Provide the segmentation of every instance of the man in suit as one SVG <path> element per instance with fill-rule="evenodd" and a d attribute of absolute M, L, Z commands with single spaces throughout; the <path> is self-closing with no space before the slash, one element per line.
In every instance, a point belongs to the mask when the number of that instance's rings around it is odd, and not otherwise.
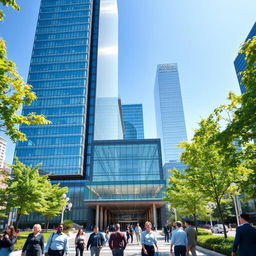
<path fill-rule="evenodd" d="M 256 254 L 256 229 L 252 227 L 249 223 L 249 215 L 247 214 L 241 214 L 240 217 L 240 221 L 241 225 L 237 227 L 236 232 L 235 240 L 233 245 L 232 256 L 235 256 L 239 246 L 239 256 L 255 256 Z"/>
<path fill-rule="evenodd" d="M 185 220 L 185 224 L 186 228 L 185 230 L 187 234 L 188 242 L 188 248 L 187 246 L 188 253 L 189 255 L 189 251 L 191 251 L 192 255 L 193 256 L 197 256 L 196 252 L 197 236 L 196 230 L 191 226 L 191 222 L 187 220 L 186 222 Z"/>

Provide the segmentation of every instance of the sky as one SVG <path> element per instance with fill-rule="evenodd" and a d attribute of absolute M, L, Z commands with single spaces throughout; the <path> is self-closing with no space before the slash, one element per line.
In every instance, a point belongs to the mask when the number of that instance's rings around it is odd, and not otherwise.
<path fill-rule="evenodd" d="M 170 63 L 178 63 L 188 139 L 192 138 L 194 129 L 201 118 L 205 117 L 216 107 L 225 102 L 229 91 L 240 93 L 233 62 L 241 44 L 246 37 L 256 20 L 256 0 L 136 0 L 118 0 L 119 16 L 119 93 L 123 103 L 142 103 L 144 110 L 144 126 L 146 138 L 156 138 L 156 130 L 153 91 L 157 64 Z M 0 36 L 5 39 L 7 46 L 9 59 L 15 61 L 20 74 L 26 79 L 28 72 L 40 0 L 18 0 L 21 10 L 17 12 L 8 8 L 4 8 L 6 16 L 5 21 L 0 24 Z M 12 163 L 14 146 L 8 140 L 7 157 L 7 162 Z"/>

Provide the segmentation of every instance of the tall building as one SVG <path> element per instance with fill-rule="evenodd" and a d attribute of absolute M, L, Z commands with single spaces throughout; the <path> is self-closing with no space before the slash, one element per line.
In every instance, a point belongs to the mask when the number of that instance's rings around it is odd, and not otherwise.
<path fill-rule="evenodd" d="M 246 65 L 245 55 L 243 54 L 238 54 L 238 55 L 235 60 L 234 63 L 235 68 L 238 80 L 240 87 L 241 93 L 244 93 L 246 90 L 244 86 L 241 82 L 242 77 L 243 76 L 239 73 L 245 70 L 247 63 Z M 252 37 L 256 36 L 256 22 L 255 22 L 253 27 L 252 28 L 245 41 L 252 38 Z"/>
<path fill-rule="evenodd" d="M 33 112 L 45 115 L 53 124 L 45 126 L 21 126 L 21 131 L 27 133 L 28 142 L 18 142 L 16 149 L 16 154 L 23 163 L 35 165 L 39 162 L 43 162 L 41 168 L 45 173 L 50 173 L 54 179 L 63 179 L 64 176 L 79 179 L 89 175 L 90 169 L 92 146 L 94 134 L 97 139 L 101 139 L 100 134 L 107 134 L 107 139 L 117 139 L 122 137 L 122 130 L 120 109 L 118 101 L 118 25 L 117 4 L 116 0 L 75 0 L 71 2 L 67 0 L 41 0 L 41 3 L 31 61 L 28 79 L 28 83 L 32 85 L 38 99 L 30 105 L 23 108 L 24 115 Z M 102 107 L 107 111 L 108 123 L 102 113 Z"/>
<path fill-rule="evenodd" d="M 119 219 L 123 224 L 132 219 L 136 222 L 151 219 L 157 226 L 157 214 L 161 214 L 161 208 L 164 204 L 163 199 L 166 184 L 163 178 L 160 144 L 159 140 L 117 140 L 123 139 L 124 129 L 122 117 L 122 109 L 118 94 L 118 23 L 117 0 L 41 0 L 41 4 L 39 14 L 29 72 L 28 81 L 39 98 L 29 106 L 24 106 L 23 114 L 34 112 L 45 115 L 52 122 L 50 125 L 34 126 L 21 125 L 20 130 L 27 135 L 28 140 L 24 142 L 17 142 L 15 154 L 25 165 L 36 165 L 41 162 L 41 173 L 50 173 L 51 183 L 58 183 L 69 188 L 68 195 L 73 205 L 71 212 L 66 212 L 64 218 L 71 219 L 76 223 L 89 227 L 97 222 L 112 224 Z M 28 216 L 23 216 L 21 222 L 24 227 L 30 224 L 44 221 L 40 215 L 34 213 Z M 60 220 L 60 215 L 51 220 L 57 224 Z M 111 219 L 106 215 L 106 211 L 113 215 Z"/>
<path fill-rule="evenodd" d="M 122 111 L 124 126 L 125 132 L 124 139 L 144 139 L 144 130 L 143 113 L 143 109 L 142 104 L 125 104 L 123 105 L 122 106 Z"/>
<path fill-rule="evenodd" d="M 155 106 L 157 129 L 157 135 L 161 140 L 163 163 L 166 163 L 170 161 L 180 161 L 180 153 L 183 151 L 177 147 L 180 142 L 187 139 L 182 99 L 178 70 L 177 64 L 159 64 L 157 68 L 154 93 L 155 99 Z"/>
<path fill-rule="evenodd" d="M 6 155 L 6 151 L 7 141 L 2 137 L 0 137 L 0 169 L 3 169 L 5 165 L 4 163 Z"/>

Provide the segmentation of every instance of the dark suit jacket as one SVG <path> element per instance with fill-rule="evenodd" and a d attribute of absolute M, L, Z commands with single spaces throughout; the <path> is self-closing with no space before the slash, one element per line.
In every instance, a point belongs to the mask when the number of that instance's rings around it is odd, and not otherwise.
<path fill-rule="evenodd" d="M 252 227 L 249 223 L 246 223 L 236 228 L 236 234 L 233 246 L 233 252 L 236 252 L 239 246 L 239 256 L 256 256 L 256 229 Z"/>

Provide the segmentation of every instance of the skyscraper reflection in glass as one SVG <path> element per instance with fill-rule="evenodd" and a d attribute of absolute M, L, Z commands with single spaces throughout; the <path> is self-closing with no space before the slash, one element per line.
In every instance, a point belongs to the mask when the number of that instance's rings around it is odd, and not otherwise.
<path fill-rule="evenodd" d="M 183 151 L 177 147 L 180 142 L 187 139 L 186 129 L 185 122 L 182 99 L 178 70 L 177 64 L 161 64 L 157 66 L 157 69 L 154 94 L 155 98 L 156 124 L 157 122 L 157 135 L 161 140 L 163 163 L 166 163 L 172 160 L 180 161 L 180 153 Z"/>
<path fill-rule="evenodd" d="M 143 112 L 143 108 L 142 104 L 123 104 L 122 107 L 122 113 L 125 130 L 125 134 L 124 139 L 144 139 L 144 131 Z"/>

